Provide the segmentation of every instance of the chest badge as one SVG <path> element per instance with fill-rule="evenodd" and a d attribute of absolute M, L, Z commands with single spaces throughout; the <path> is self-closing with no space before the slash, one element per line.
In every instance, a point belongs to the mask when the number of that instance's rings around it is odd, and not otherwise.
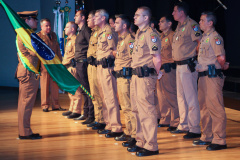
<path fill-rule="evenodd" d="M 183 33 L 185 30 L 185 26 L 182 30 Z"/>
<path fill-rule="evenodd" d="M 132 49 L 134 45 L 134 43 L 132 42 L 129 43 L 129 48 L 131 48 Z M 136 46 L 136 48 L 137 48 L 137 47 Z"/>
<path fill-rule="evenodd" d="M 124 42 L 123 40 L 120 45 L 123 46 Z"/>
<path fill-rule="evenodd" d="M 167 39 L 166 37 L 165 42 L 168 42 L 168 38 Z"/>
<path fill-rule="evenodd" d="M 209 42 L 209 38 L 207 38 L 206 41 L 207 44 Z"/>

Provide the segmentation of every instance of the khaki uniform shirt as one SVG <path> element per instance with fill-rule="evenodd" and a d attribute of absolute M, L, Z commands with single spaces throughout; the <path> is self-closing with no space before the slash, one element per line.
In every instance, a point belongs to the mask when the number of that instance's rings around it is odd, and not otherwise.
<path fill-rule="evenodd" d="M 132 57 L 132 68 L 141 67 L 145 65 L 146 65 L 150 68 L 155 68 L 154 64 L 153 63 L 153 56 L 150 54 L 160 54 L 161 46 L 161 40 L 157 31 L 149 26 L 146 26 L 142 31 L 138 30 L 136 34 L 134 45 L 134 47 Z"/>
<path fill-rule="evenodd" d="M 63 65 L 67 65 L 71 63 L 71 58 L 72 60 L 75 56 L 75 45 L 76 35 L 74 35 L 70 37 L 67 37 L 67 42 L 65 48 L 65 52 L 62 63 Z"/>
<path fill-rule="evenodd" d="M 207 71 L 208 69 L 208 65 L 213 64 L 215 64 L 216 69 L 221 69 L 221 65 L 219 63 L 217 59 L 217 56 L 223 55 L 224 56 L 225 54 L 223 38 L 214 30 L 216 29 L 211 29 L 208 33 L 204 33 L 202 38 L 201 41 L 199 49 L 198 60 L 197 71 L 201 72 L 203 71 Z"/>
<path fill-rule="evenodd" d="M 98 41 L 98 33 L 99 29 L 100 28 L 96 27 L 92 29 L 91 37 L 90 38 L 89 45 L 87 53 L 87 57 L 94 56 L 92 57 L 96 58 L 97 45 Z"/>
<path fill-rule="evenodd" d="M 168 63 L 172 63 L 174 62 L 172 58 L 172 44 L 173 36 L 174 32 L 171 30 L 170 30 L 165 33 L 161 33 L 161 46 L 162 44 L 161 51 L 161 56 L 162 64 Z"/>
<path fill-rule="evenodd" d="M 134 43 L 134 38 L 130 33 L 126 33 L 123 35 L 118 37 L 117 52 L 115 61 L 115 65 L 114 70 L 117 71 L 121 70 L 123 66 L 124 67 L 129 67 L 131 66 L 132 56 L 133 49 Z"/>
<path fill-rule="evenodd" d="M 98 42 L 97 47 L 97 51 L 96 56 L 97 54 L 97 59 L 99 60 L 105 57 L 106 58 L 113 53 L 111 52 L 116 49 L 117 41 L 117 33 L 114 31 L 112 29 L 109 24 L 106 24 L 104 28 L 99 30 Z"/>
<path fill-rule="evenodd" d="M 191 19 L 192 18 L 187 17 L 187 18 L 181 26 L 179 22 L 173 37 L 172 50 L 172 57 L 174 61 L 180 61 L 188 59 L 193 57 L 196 56 L 196 48 L 198 44 L 196 40 L 200 40 L 202 36 L 198 23 Z"/>

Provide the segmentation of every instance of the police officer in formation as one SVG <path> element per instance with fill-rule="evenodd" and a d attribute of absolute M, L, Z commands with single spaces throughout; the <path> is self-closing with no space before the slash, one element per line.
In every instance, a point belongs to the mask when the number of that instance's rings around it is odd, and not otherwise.
<path fill-rule="evenodd" d="M 63 60 L 64 65 L 70 70 L 74 68 L 75 60 L 77 66 L 74 74 L 79 76 L 85 72 L 81 80 L 82 82 L 95 98 L 92 102 L 85 94 L 84 100 L 84 114 L 80 116 L 81 109 L 70 110 L 63 113 L 68 116 L 75 112 L 77 112 L 76 119 L 81 120 L 88 119 L 82 124 L 88 124 L 92 129 L 96 129 L 98 134 L 105 134 L 105 138 L 113 138 L 117 141 L 126 141 L 122 144 L 130 152 L 136 152 L 136 156 L 144 156 L 155 155 L 159 153 L 157 139 L 157 123 L 158 111 L 160 108 L 160 127 L 169 126 L 167 130 L 174 134 L 187 133 L 183 137 L 184 139 L 201 138 L 193 141 L 193 145 L 208 145 L 206 150 L 218 150 L 227 148 L 226 141 L 226 115 L 223 102 L 222 90 L 225 78 L 222 71 L 228 69 L 229 65 L 226 61 L 225 52 L 222 38 L 216 31 L 214 27 L 216 23 L 216 16 L 211 12 L 203 12 L 200 21 L 200 25 L 188 16 L 188 4 L 181 2 L 175 5 L 172 13 L 174 20 L 179 23 L 174 33 L 171 28 L 172 20 L 167 16 L 161 17 L 159 25 L 162 32 L 160 35 L 155 28 L 150 27 L 150 22 L 152 14 L 150 8 L 144 6 L 137 9 L 134 16 L 134 23 L 138 28 L 135 37 L 129 32 L 131 23 L 126 15 L 117 15 L 113 28 L 108 23 L 109 15 L 106 10 L 102 9 L 95 11 L 91 11 L 87 18 L 88 26 L 84 23 L 86 19 L 85 11 L 76 12 L 75 21 L 80 28 L 77 36 L 73 35 L 76 31 L 76 26 L 71 22 L 68 23 L 65 30 L 69 34 L 65 57 Z M 35 139 L 42 138 L 37 134 L 33 134 L 30 130 L 27 132 L 23 132 L 21 121 L 22 114 L 19 114 L 20 139 Z M 124 116 L 126 127 L 123 132 L 120 117 L 119 102 Z M 159 105 L 157 108 L 156 106 L 155 92 L 157 92 Z M 200 118 L 202 125 L 202 133 L 201 135 Z M 19 102 L 19 113 L 22 107 Z M 35 94 L 31 99 L 35 102 Z M 93 102 L 95 114 L 94 115 L 92 104 Z M 119 96 L 119 101 L 118 103 L 117 92 Z M 78 93 L 84 95 L 82 91 Z M 71 100 L 72 104 L 76 100 Z"/>

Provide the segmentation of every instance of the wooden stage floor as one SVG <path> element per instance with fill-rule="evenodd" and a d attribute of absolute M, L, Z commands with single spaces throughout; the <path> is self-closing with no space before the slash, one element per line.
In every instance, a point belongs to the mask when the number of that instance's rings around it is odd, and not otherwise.
<path fill-rule="evenodd" d="M 228 108 L 226 108 L 227 118 L 227 141 L 228 149 L 219 151 L 207 151 L 204 146 L 192 146 L 192 140 L 185 140 L 182 138 L 183 134 L 174 135 L 166 131 L 166 128 L 158 128 L 158 133 L 159 155 L 147 157 L 137 157 L 134 153 L 130 153 L 120 144 L 123 142 L 118 142 L 113 139 L 108 139 L 103 136 L 97 134 L 96 132 L 79 122 L 67 119 L 62 116 L 62 112 L 58 111 L 52 111 L 44 114 L 40 108 L 40 98 L 39 93 L 36 104 L 33 110 L 31 121 L 32 130 L 36 133 L 40 133 L 44 138 L 40 140 L 18 140 L 17 107 L 18 90 L 9 89 L 0 89 L 0 160 L 10 159 L 11 160 L 17 159 L 21 160 L 56 159 L 62 159 L 99 160 L 139 160 L 143 159 L 150 160 L 170 160 L 174 159 L 183 160 L 236 160 L 240 160 L 240 111 Z M 60 103 L 63 108 L 68 108 L 69 100 L 67 94 L 60 94 Z M 231 101 L 227 102 L 226 107 L 231 106 Z M 121 119 L 124 124 L 122 115 Z"/>

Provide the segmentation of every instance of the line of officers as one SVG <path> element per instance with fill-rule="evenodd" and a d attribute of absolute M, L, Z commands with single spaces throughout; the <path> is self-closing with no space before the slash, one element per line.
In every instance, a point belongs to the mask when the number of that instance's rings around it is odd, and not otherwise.
<path fill-rule="evenodd" d="M 215 31 L 216 17 L 213 12 L 202 12 L 199 24 L 188 16 L 189 7 L 184 1 L 175 5 L 172 13 L 174 20 L 179 22 L 176 31 L 172 31 L 172 17 L 164 16 L 159 21 L 159 28 L 162 34 L 150 26 L 151 10 L 144 6 L 137 9 L 134 16 L 134 23 L 138 28 L 136 34 L 129 29 L 131 24 L 128 17 L 122 14 L 116 16 L 115 24 L 111 27 L 108 23 L 109 15 L 105 9 L 89 12 L 88 19 L 85 11 L 78 11 L 74 18 L 76 22 L 67 22 L 64 33 L 68 36 L 62 63 L 68 70 L 91 94 L 94 98 L 93 102 L 84 91 L 79 88 L 74 95 L 69 94 L 70 102 L 70 107 L 67 112 L 63 112 L 63 116 L 77 120 L 86 120 L 81 124 L 85 124 L 100 134 L 105 134 L 105 138 L 113 138 L 117 141 L 126 141 L 121 144 L 130 152 L 136 152 L 136 156 L 146 156 L 159 154 L 157 139 L 157 127 L 168 127 L 167 130 L 174 134 L 184 134 L 183 139 L 201 138 L 193 141 L 193 145 L 207 145 L 207 150 L 218 150 L 227 148 L 226 141 L 226 116 L 224 108 L 222 90 L 225 78 L 222 72 L 230 66 L 225 60 L 225 52 L 222 37 Z M 124 117 L 126 127 L 123 131 L 120 119 L 119 103 Z M 41 22 L 41 29 L 45 22 L 51 23 L 44 18 Z M 81 106 L 84 102 L 83 113 L 81 116 Z M 202 135 L 200 125 L 200 119 L 202 124 Z M 63 110 L 59 105 L 56 109 Z M 26 137 L 30 135 L 22 135 Z"/>

